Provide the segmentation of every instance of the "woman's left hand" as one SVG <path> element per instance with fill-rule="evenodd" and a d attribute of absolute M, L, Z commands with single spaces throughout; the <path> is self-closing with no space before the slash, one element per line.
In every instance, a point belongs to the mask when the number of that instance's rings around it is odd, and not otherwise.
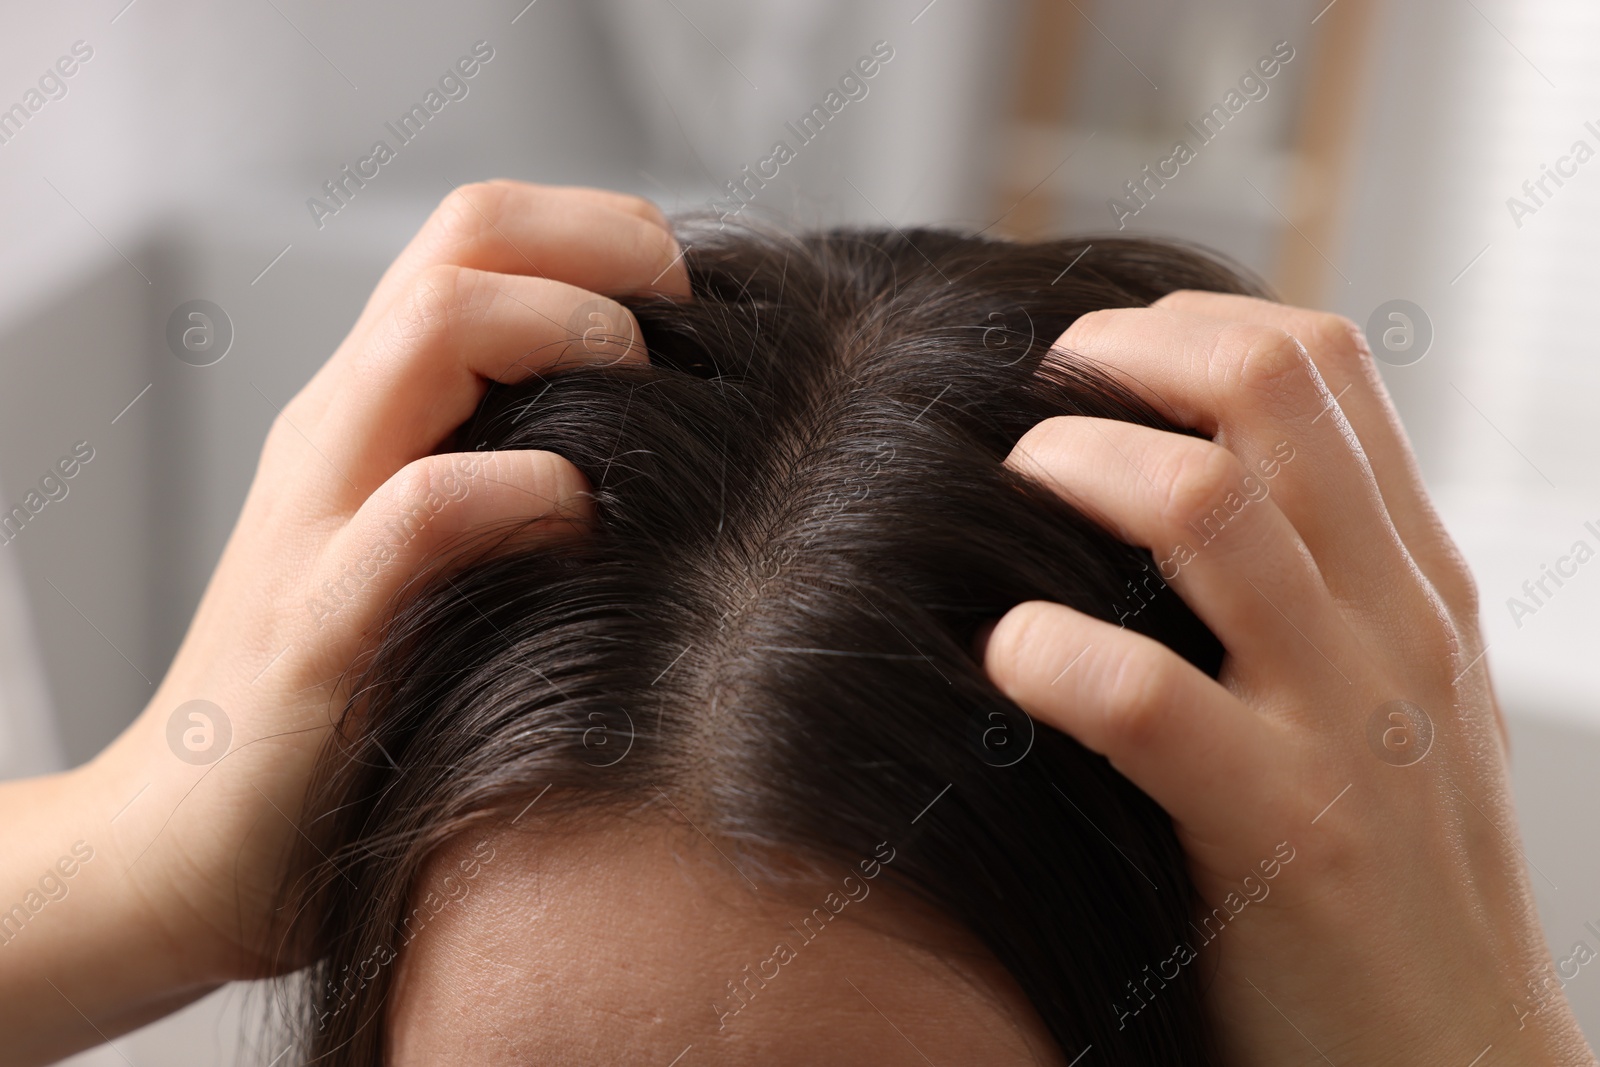
<path fill-rule="evenodd" d="M 1171 814 L 1203 903 L 1191 939 L 1135 976 L 1110 1006 L 1129 1028 L 1186 966 L 1216 972 L 1207 994 L 1229 1064 L 1593 1064 L 1550 963 L 1530 888 L 1508 788 L 1503 731 L 1483 658 L 1474 582 L 1428 501 L 1416 465 L 1361 333 L 1346 319 L 1237 296 L 1179 291 L 1150 308 L 1100 311 L 1080 318 L 1056 345 L 1104 367 L 1210 441 L 1113 421 L 1063 416 L 1038 425 L 1018 445 L 1007 462 L 1052 487 L 1127 542 L 1150 549 L 1161 575 L 1223 642 L 1227 657 L 1215 681 L 1154 640 L 1053 603 L 1023 603 L 999 621 L 984 649 L 990 677 L 1025 709 L 1101 753 Z"/>

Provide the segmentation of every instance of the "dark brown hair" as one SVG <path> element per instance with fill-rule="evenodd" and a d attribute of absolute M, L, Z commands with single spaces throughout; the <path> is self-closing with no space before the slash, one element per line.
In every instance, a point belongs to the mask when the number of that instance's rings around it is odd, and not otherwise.
<path fill-rule="evenodd" d="M 736 847 L 768 848 L 847 868 L 892 841 L 892 876 L 974 932 L 1018 981 L 1068 1058 L 1092 1043 L 1097 1064 L 1214 1063 L 1201 1003 L 1202 965 L 1190 965 L 1152 994 L 1146 971 L 1185 940 L 1194 897 L 1168 817 L 1097 755 L 1026 716 L 989 683 L 971 651 L 977 628 L 1025 599 L 1051 599 L 1154 636 L 1214 675 L 1222 649 L 1174 593 L 1154 581 L 1149 553 L 1122 544 L 1050 492 L 1001 466 L 1021 434 L 1050 415 L 1083 414 L 1173 428 L 1105 372 L 1050 345 L 1080 314 L 1148 303 L 1177 288 L 1259 292 L 1239 271 L 1185 246 L 1119 238 L 1022 244 L 935 231 L 837 231 L 797 238 L 703 226 L 684 231 L 693 302 L 637 301 L 650 365 L 570 368 L 490 394 L 453 449 L 548 449 L 570 459 L 592 482 L 597 518 L 589 534 L 559 547 L 473 555 L 464 569 L 426 582 L 403 600 L 369 663 L 306 806 L 312 874 L 290 888 L 300 947 L 318 957 L 297 1012 L 306 1063 L 381 1063 L 386 1000 L 421 865 L 445 843 L 549 790 L 540 810 L 618 814 L 668 791 L 701 828 Z M 1116 1008 L 1139 987 L 1150 1003 L 1133 1019 Z"/>

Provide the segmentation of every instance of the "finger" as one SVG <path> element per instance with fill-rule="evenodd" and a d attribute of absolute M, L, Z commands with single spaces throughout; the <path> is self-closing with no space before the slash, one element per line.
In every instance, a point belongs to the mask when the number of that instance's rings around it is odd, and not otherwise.
<path fill-rule="evenodd" d="M 1331 589 L 1340 597 L 1393 609 L 1408 590 L 1395 576 L 1415 570 L 1389 520 L 1367 460 L 1302 345 L 1282 330 L 1159 308 L 1101 310 L 1081 317 L 1058 339 L 1056 347 L 1101 364 L 1184 426 L 1204 432 L 1250 467 L 1278 456 L 1284 469 L 1275 486 L 1278 504 L 1315 557 Z"/>
<path fill-rule="evenodd" d="M 1272 499 L 1273 486 L 1283 467 L 1274 461 L 1250 472 L 1234 454 L 1209 441 L 1114 420 L 1065 416 L 1044 421 L 1024 435 L 1005 462 L 1052 489 L 1128 543 L 1144 546 L 1153 553 L 1160 580 L 1169 583 L 1243 665 L 1301 663 L 1327 671 L 1316 648 L 1338 657 L 1343 643 L 1341 631 L 1328 623 L 1338 617 L 1322 579 L 1298 535 Z M 1142 594 L 1124 605 L 1124 620 L 1144 603 Z"/>
<path fill-rule="evenodd" d="M 586 194 L 599 202 L 625 213 L 631 214 L 671 232 L 672 227 L 666 215 L 657 204 L 644 197 L 599 188 L 564 186 L 535 186 L 549 192 Z"/>
<path fill-rule="evenodd" d="M 586 189 L 538 186 L 506 180 L 460 186 L 444 199 L 379 282 L 357 327 L 369 322 L 419 274 L 436 265 L 449 264 L 491 272 L 544 277 L 612 296 L 652 292 L 679 298 L 689 297 L 689 284 L 681 249 L 657 208 L 638 198 Z"/>
<path fill-rule="evenodd" d="M 316 567 L 307 606 L 315 626 L 337 652 L 339 640 L 359 639 L 395 594 L 424 568 L 435 565 L 449 545 L 475 533 L 489 537 L 512 538 L 519 545 L 572 534 L 593 517 L 588 481 L 568 460 L 549 452 L 520 450 L 432 455 L 405 466 L 376 491 L 330 541 Z"/>
<path fill-rule="evenodd" d="M 1365 451 L 1385 506 L 1401 538 L 1426 577 L 1454 607 L 1461 608 L 1463 586 L 1472 582 L 1462 558 L 1428 497 L 1417 461 L 1362 331 L 1352 321 L 1335 314 L 1287 306 L 1241 295 L 1183 290 L 1157 300 L 1157 307 L 1282 329 L 1304 345 Z"/>
<path fill-rule="evenodd" d="M 1106 756 L 1116 769 L 1156 801 L 1185 828 L 1214 845 L 1226 847 L 1244 833 L 1238 813 L 1262 810 L 1272 791 L 1263 770 L 1272 766 L 1271 724 L 1257 716 L 1213 680 L 1157 641 L 1053 603 L 1037 601 L 1017 605 L 997 623 L 984 649 L 984 667 L 996 686 L 1030 715 L 1070 735 L 1091 750 Z"/>
<path fill-rule="evenodd" d="M 404 465 L 434 451 L 448 434 L 472 415 L 491 381 L 514 382 L 564 366 L 645 361 L 644 349 L 634 315 L 615 302 L 561 282 L 438 265 L 421 274 L 387 319 L 378 323 L 358 354 L 320 372 L 306 400 L 297 399 L 285 413 L 291 420 L 306 412 L 305 425 L 299 425 L 311 447 L 339 474 L 326 480 L 347 504 L 350 490 L 362 499 Z M 311 399 L 325 397 L 319 418 Z"/>

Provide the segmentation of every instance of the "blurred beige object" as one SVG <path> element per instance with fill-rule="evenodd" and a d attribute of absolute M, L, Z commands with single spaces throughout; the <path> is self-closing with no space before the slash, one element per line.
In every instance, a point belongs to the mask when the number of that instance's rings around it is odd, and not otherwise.
<path fill-rule="evenodd" d="M 1010 126 L 1003 148 L 996 209 L 1001 216 L 996 228 L 1002 235 L 1034 240 L 1049 233 L 1061 215 L 1047 182 L 1064 151 L 1069 115 L 1069 81 L 1083 17 L 1071 5 L 1054 0 L 1031 0 L 1020 21 L 1019 51 L 1021 55 L 1013 98 Z"/>
<path fill-rule="evenodd" d="M 1362 110 L 1377 4 L 1372 0 L 1334 0 L 1316 16 L 1317 45 L 1309 59 L 1311 69 L 1295 125 L 1295 142 L 1288 184 L 1289 200 L 1271 280 L 1285 302 L 1307 306 L 1327 307 L 1330 276 L 1336 277 L 1331 261 L 1344 223 L 1341 213 L 1349 204 L 1350 163 L 1358 143 L 1358 121 Z"/>

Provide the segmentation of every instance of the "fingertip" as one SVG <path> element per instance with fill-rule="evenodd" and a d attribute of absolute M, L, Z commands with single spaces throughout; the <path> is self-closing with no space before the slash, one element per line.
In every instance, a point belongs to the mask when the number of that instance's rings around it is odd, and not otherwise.
<path fill-rule="evenodd" d="M 554 510 L 563 518 L 576 523 L 587 523 L 594 518 L 594 496 L 592 486 L 585 474 L 570 460 L 553 452 L 538 450 L 533 453 L 545 466 L 553 486 Z"/>
<path fill-rule="evenodd" d="M 651 221 L 670 233 L 672 229 L 670 221 L 662 208 L 653 199 L 646 197 L 640 197 L 641 205 L 641 212 Z"/>
<path fill-rule="evenodd" d="M 687 301 L 693 297 L 686 256 L 688 250 L 680 243 L 670 227 L 666 226 L 669 244 L 666 254 L 667 260 L 661 271 L 651 282 L 645 291 L 650 294 L 667 297 L 674 300 Z"/>
<path fill-rule="evenodd" d="M 593 493 L 589 480 L 578 467 L 565 457 L 550 451 L 535 448 L 473 453 L 491 465 L 484 476 L 532 496 L 533 500 L 525 505 L 530 514 L 585 521 L 593 516 Z M 497 502 L 494 506 L 504 508 L 504 504 Z"/>
<path fill-rule="evenodd" d="M 1045 601 L 1027 601 L 1014 606 L 988 628 L 983 649 L 982 663 L 986 672 L 997 687 L 1015 699 L 1019 688 L 1042 668 L 1041 661 L 1062 642 L 1073 612 L 1064 606 Z"/>

